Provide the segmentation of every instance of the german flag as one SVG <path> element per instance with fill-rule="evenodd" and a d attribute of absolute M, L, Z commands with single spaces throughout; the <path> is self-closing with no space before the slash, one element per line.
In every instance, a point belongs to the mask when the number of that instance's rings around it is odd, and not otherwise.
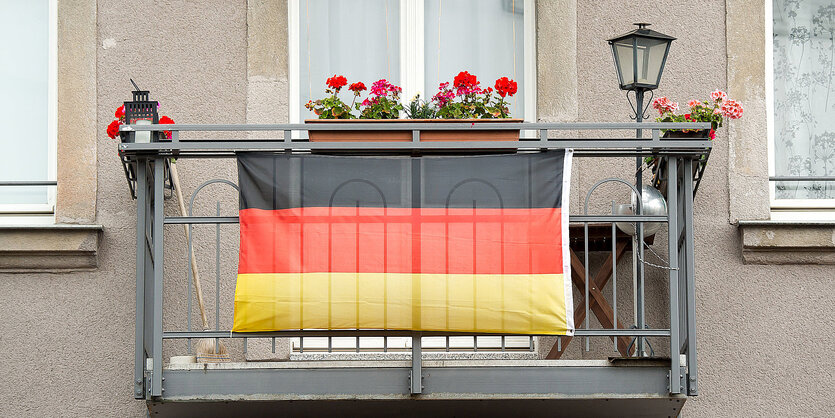
<path fill-rule="evenodd" d="M 561 209 L 567 207 L 571 151 L 475 156 L 374 157 L 243 153 L 238 156 L 240 196 L 240 258 L 235 298 L 234 331 L 247 332 L 305 329 L 364 329 L 570 335 L 574 329 L 568 250 L 568 216 Z"/>

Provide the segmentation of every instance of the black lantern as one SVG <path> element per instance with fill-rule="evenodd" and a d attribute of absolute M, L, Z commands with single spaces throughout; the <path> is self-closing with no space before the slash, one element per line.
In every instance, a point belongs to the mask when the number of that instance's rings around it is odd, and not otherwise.
<path fill-rule="evenodd" d="M 146 124 L 158 124 L 159 120 L 158 111 L 158 102 L 149 100 L 149 91 L 140 90 L 136 84 L 131 80 L 135 89 L 132 93 L 133 95 L 133 100 L 128 102 L 124 102 L 125 120 L 125 124 L 135 125 Z M 123 142 L 157 142 L 159 132 L 141 131 L 137 132 L 123 132 L 123 135 L 127 134 L 127 137 L 123 136 Z"/>
<path fill-rule="evenodd" d="M 649 23 L 635 23 L 639 28 L 625 34 L 608 40 L 611 46 L 621 90 L 653 90 L 657 88 L 662 74 L 671 43 L 675 38 L 646 28 Z"/>

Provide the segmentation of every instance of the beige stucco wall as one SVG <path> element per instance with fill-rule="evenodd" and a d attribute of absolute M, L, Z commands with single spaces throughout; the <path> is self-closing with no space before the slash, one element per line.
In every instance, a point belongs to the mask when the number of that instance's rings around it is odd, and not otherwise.
<path fill-rule="evenodd" d="M 102 0 L 96 2 L 95 91 L 97 188 L 94 219 L 85 219 L 105 226 L 99 243 L 97 271 L 59 274 L 0 274 L 3 320 L 0 324 L 1 416 L 144 416 L 144 403 L 132 399 L 134 336 L 135 201 L 131 201 L 116 153 L 116 143 L 103 134 L 116 106 L 129 97 L 130 77 L 162 103 L 160 111 L 179 122 L 200 123 L 285 122 L 287 115 L 287 66 L 284 3 L 265 0 L 170 2 Z M 742 264 L 740 239 L 734 221 L 751 205 L 750 213 L 761 214 L 761 204 L 738 197 L 737 176 L 762 181 L 744 170 L 759 163 L 761 158 L 733 151 L 749 130 L 734 132 L 733 127 L 721 129 L 696 201 L 695 223 L 700 396 L 687 401 L 685 416 L 732 416 L 825 415 L 832 409 L 827 395 L 833 378 L 825 359 L 834 344 L 835 297 L 832 268 L 812 265 L 758 266 Z M 605 37 L 628 31 L 632 22 L 650 21 L 655 29 L 677 37 L 658 92 L 682 103 L 718 88 L 725 89 L 746 70 L 728 69 L 735 62 L 758 62 L 757 49 L 731 49 L 725 22 L 759 15 L 760 2 L 724 1 L 696 2 L 654 1 L 610 2 L 539 1 L 538 3 L 539 116 L 548 121 L 628 121 L 629 106 L 618 89 Z M 207 300 L 214 301 L 214 275 L 223 277 L 221 304 L 231 306 L 236 259 L 236 226 L 222 226 L 221 272 L 214 271 L 214 226 L 197 227 L 195 239 Z M 185 245 L 180 227 L 166 228 L 166 327 L 183 329 L 187 290 Z M 607 174 L 629 177 L 632 161 L 578 160 L 574 173 L 572 212 L 580 209 L 579 201 L 606 166 Z M 179 161 L 184 189 L 190 193 L 205 180 L 216 178 L 236 179 L 233 161 Z M 214 214 L 219 199 L 224 215 L 236 212 L 235 192 L 212 184 L 196 202 L 195 213 Z M 594 341 L 592 353 L 583 353 L 577 340 L 567 355 L 577 358 L 602 358 L 612 348 L 608 342 Z M 649 269 L 646 294 L 667 295 L 667 287 L 661 272 Z M 650 321 L 665 319 L 666 295 L 649 299 Z M 748 110 L 762 107 L 755 91 L 739 93 Z M 615 189 L 606 189 L 593 206 L 597 211 L 608 206 Z M 182 353 L 184 345 L 166 342 L 167 353 Z M 624 285 L 619 291 L 619 301 L 631 300 L 631 289 Z M 235 358 L 242 357 L 242 341 L 230 343 Z M 629 264 L 621 264 L 619 280 L 628 281 Z M 90 54 L 89 45 L 63 46 Z M 170 200 L 165 212 L 175 215 L 177 206 Z M 667 349 L 661 339 L 653 345 L 663 354 Z M 753 112 L 754 124 L 762 123 L 762 113 Z M 629 320 L 628 305 L 623 305 L 624 320 Z M 228 328 L 228 310 L 221 317 Z M 666 248 L 661 239 L 654 248 Z M 77 162 L 83 169 L 89 159 Z"/>

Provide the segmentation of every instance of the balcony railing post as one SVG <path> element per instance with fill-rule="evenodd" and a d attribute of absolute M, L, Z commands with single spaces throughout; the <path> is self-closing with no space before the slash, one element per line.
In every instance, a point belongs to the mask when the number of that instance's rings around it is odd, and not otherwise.
<path fill-rule="evenodd" d="M 137 164 L 136 180 L 137 206 L 136 245 L 136 293 L 135 356 L 134 395 L 135 399 L 145 399 L 144 379 L 145 361 L 145 343 L 144 339 L 145 331 L 144 313 L 145 299 L 145 268 L 146 262 L 145 258 L 146 252 L 146 197 L 147 193 L 146 174 L 146 166 L 143 160 Z"/>
<path fill-rule="evenodd" d="M 151 395 L 157 397 L 162 395 L 162 365 L 163 361 L 162 352 L 163 273 L 164 257 L 163 237 L 164 233 L 164 168 L 165 158 L 154 158 L 153 188 L 154 193 L 153 206 L 153 269 L 154 273 L 153 298 L 153 351 Z"/>
<path fill-rule="evenodd" d="M 669 272 L 669 310 L 670 332 L 670 356 L 671 368 L 669 378 L 669 389 L 671 394 L 677 394 L 681 392 L 680 377 L 681 372 L 680 368 L 679 319 L 679 307 L 678 300 L 679 296 L 678 245 L 679 218 L 678 197 L 678 157 L 669 157 L 668 162 L 668 246 Z"/>
<path fill-rule="evenodd" d="M 410 372 L 410 391 L 412 395 L 421 394 L 423 385 L 422 380 L 422 340 L 420 332 L 412 335 L 412 364 Z"/>
<path fill-rule="evenodd" d="M 691 396 L 698 396 L 698 377 L 696 349 L 695 280 L 695 251 L 693 216 L 693 203 L 694 198 L 692 165 L 698 164 L 698 160 L 688 159 L 684 172 L 684 204 L 685 226 L 685 237 L 684 241 L 685 251 L 686 270 L 684 271 L 686 287 L 687 344 L 686 348 L 687 370 L 687 394 Z"/>

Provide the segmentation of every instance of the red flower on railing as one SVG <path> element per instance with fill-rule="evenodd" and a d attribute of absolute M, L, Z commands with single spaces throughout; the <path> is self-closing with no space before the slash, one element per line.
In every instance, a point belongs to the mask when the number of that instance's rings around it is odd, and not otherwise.
<path fill-rule="evenodd" d="M 508 77 L 503 77 L 496 80 L 495 87 L 498 94 L 503 98 L 507 95 L 511 97 L 516 94 L 518 85 L 514 80 L 508 79 Z"/>
<path fill-rule="evenodd" d="M 114 139 L 119 136 L 119 131 L 121 124 L 122 123 L 118 120 L 113 120 L 108 126 L 106 131 L 108 136 L 112 139 Z M 118 110 L 117 113 L 118 115 Z M 124 116 L 123 114 L 122 117 Z"/>
<path fill-rule="evenodd" d="M 335 75 L 327 79 L 326 84 L 337 92 L 343 87 L 347 84 L 347 78 L 341 75 Z"/>
<path fill-rule="evenodd" d="M 461 71 L 455 78 L 454 76 L 453 85 L 456 90 L 456 94 L 459 95 L 480 94 L 482 91 L 479 85 L 480 84 L 475 75 L 473 75 L 466 71 Z"/>
<path fill-rule="evenodd" d="M 121 105 L 115 112 L 115 118 L 123 122 L 125 114 L 125 110 L 124 105 Z"/>
<path fill-rule="evenodd" d="M 162 116 L 159 120 L 158 124 L 174 124 L 174 120 L 167 116 Z M 172 137 L 172 133 L 173 132 L 165 130 L 167 131 L 163 131 L 163 136 L 164 134 L 165 139 L 171 139 Z"/>
<path fill-rule="evenodd" d="M 357 94 L 362 91 L 367 90 L 367 89 L 363 82 L 355 82 L 357 83 L 353 83 L 349 86 L 349 90 Z"/>

